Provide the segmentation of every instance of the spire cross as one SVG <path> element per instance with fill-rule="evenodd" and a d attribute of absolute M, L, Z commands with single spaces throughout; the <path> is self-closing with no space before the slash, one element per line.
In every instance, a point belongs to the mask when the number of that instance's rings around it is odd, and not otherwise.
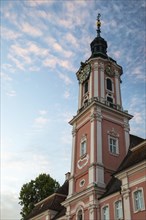
<path fill-rule="evenodd" d="M 97 20 L 97 37 L 100 37 L 101 30 L 100 29 L 101 25 L 100 18 L 101 17 L 100 13 L 98 13 Z"/>

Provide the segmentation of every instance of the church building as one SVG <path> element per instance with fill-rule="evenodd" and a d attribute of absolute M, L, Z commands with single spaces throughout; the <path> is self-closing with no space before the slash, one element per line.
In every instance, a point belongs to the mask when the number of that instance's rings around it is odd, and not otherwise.
<path fill-rule="evenodd" d="M 97 21 L 97 35 L 91 43 L 91 55 L 88 60 L 82 62 L 79 69 L 76 74 L 79 85 L 78 100 L 78 108 L 77 113 L 70 122 L 72 126 L 72 143 L 71 166 L 70 172 L 66 174 L 66 180 L 62 187 L 59 188 L 57 192 L 38 203 L 26 219 L 33 220 L 111 220 L 146 220 L 146 140 L 130 134 L 129 122 L 133 116 L 123 109 L 120 84 L 121 84 L 121 77 L 123 73 L 122 68 L 116 61 L 107 55 L 107 42 L 101 36 L 101 29 L 100 14 L 98 14 Z"/>

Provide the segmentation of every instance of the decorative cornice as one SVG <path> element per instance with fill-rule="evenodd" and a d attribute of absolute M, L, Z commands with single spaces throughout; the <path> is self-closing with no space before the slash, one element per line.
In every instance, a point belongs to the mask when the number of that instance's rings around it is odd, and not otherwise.
<path fill-rule="evenodd" d="M 90 121 L 93 122 L 94 120 L 102 122 L 100 121 L 102 121 L 102 117 L 101 113 L 97 112 L 93 112 L 90 116 Z"/>
<path fill-rule="evenodd" d="M 125 121 L 124 124 L 124 130 L 129 132 L 130 130 L 129 122 L 127 121 Z"/>
<path fill-rule="evenodd" d="M 77 130 L 78 129 L 74 128 L 72 130 L 72 135 L 73 137 L 76 136 Z"/>
<path fill-rule="evenodd" d="M 104 71 L 104 63 L 100 62 L 99 65 L 99 69 Z"/>
<path fill-rule="evenodd" d="M 121 193 L 123 196 L 123 197 L 127 199 L 128 198 L 130 193 L 130 189 L 126 187 L 122 186 L 121 189 Z"/>
<path fill-rule="evenodd" d="M 94 71 L 98 70 L 99 64 L 98 66 L 98 62 L 95 62 L 94 65 Z"/>
<path fill-rule="evenodd" d="M 119 79 L 120 79 L 120 76 L 118 71 L 116 70 L 113 72 L 115 73 L 115 77 Z"/>
<path fill-rule="evenodd" d="M 119 135 L 115 130 L 113 127 L 110 131 L 107 131 L 108 134 L 115 137 L 119 137 Z"/>

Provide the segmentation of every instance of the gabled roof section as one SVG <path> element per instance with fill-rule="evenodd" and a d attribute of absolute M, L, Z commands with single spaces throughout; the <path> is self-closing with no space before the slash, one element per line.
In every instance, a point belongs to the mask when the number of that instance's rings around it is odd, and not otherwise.
<path fill-rule="evenodd" d="M 66 180 L 65 182 L 56 192 L 45 199 L 36 204 L 32 211 L 26 218 L 26 220 L 34 217 L 48 210 L 52 210 L 57 211 L 57 215 L 58 213 L 62 213 L 62 211 L 64 208 L 61 204 L 66 198 L 66 197 L 68 193 L 68 181 Z"/>
<path fill-rule="evenodd" d="M 63 209 L 54 216 L 52 220 L 56 220 L 61 217 L 65 215 L 66 213 L 66 208 L 64 206 Z"/>
<path fill-rule="evenodd" d="M 121 188 L 121 181 L 116 178 L 115 179 L 114 175 L 106 187 L 106 191 L 105 192 L 99 199 L 99 200 L 114 193 L 119 192 L 120 192 Z"/>
<path fill-rule="evenodd" d="M 129 147 L 130 149 L 144 141 L 144 139 L 140 137 L 130 134 L 130 146 Z"/>
<path fill-rule="evenodd" d="M 146 140 L 140 143 L 141 144 L 136 145 L 130 149 L 128 153 L 123 161 L 116 172 L 116 174 L 137 164 L 145 160 L 146 160 Z"/>
<path fill-rule="evenodd" d="M 67 179 L 62 186 L 55 192 L 61 194 L 62 194 L 67 196 L 68 194 L 68 192 L 69 184 Z"/>

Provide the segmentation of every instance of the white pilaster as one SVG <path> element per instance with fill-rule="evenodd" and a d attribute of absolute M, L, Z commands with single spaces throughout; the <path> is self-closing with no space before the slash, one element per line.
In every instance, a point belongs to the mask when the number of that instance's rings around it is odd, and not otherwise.
<path fill-rule="evenodd" d="M 94 97 L 98 97 L 99 96 L 98 92 L 99 84 L 98 80 L 99 82 L 98 69 L 98 63 L 96 63 L 98 62 L 94 63 Z"/>
<path fill-rule="evenodd" d="M 92 164 L 94 161 L 94 133 L 95 133 L 94 129 L 94 125 L 95 121 L 94 123 L 95 117 L 95 113 L 93 111 L 95 110 L 92 110 L 91 114 L 90 118 L 91 117 L 90 121 L 91 123 L 91 129 L 90 133 L 91 131 L 90 137 L 91 135 L 90 148 L 90 163 Z"/>
<path fill-rule="evenodd" d="M 95 113 L 93 108 L 91 111 L 90 121 L 91 123 L 91 129 L 90 133 L 91 131 L 90 136 L 91 136 L 90 145 L 90 161 L 91 167 L 89 169 L 89 185 L 94 182 L 94 165 L 93 167 L 94 159 L 94 149 L 95 151 L 94 146 L 95 148 L 94 143 L 95 145 L 94 140 L 94 135 L 95 131 L 94 127 L 95 119 Z"/>
<path fill-rule="evenodd" d="M 96 181 L 98 185 L 98 186 L 103 187 L 105 186 L 104 181 L 104 169 L 102 163 L 103 165 L 102 156 L 102 117 L 101 110 L 99 107 L 97 110 L 97 159 L 96 174 Z"/>
<path fill-rule="evenodd" d="M 121 186 L 122 190 L 121 192 L 123 196 L 124 215 L 125 218 L 123 219 L 127 220 L 131 220 L 131 212 L 130 203 L 130 199 L 129 195 L 130 191 L 128 186 L 129 184 L 128 185 L 128 180 L 127 176 L 123 179 L 122 180 L 122 188 Z"/>
<path fill-rule="evenodd" d="M 78 109 L 82 108 L 81 107 L 81 98 L 82 86 L 80 82 L 79 84 L 79 88 L 78 101 Z"/>
<path fill-rule="evenodd" d="M 102 100 L 103 99 L 104 101 L 105 95 L 105 87 L 104 82 L 105 84 L 104 79 L 104 67 L 103 63 L 100 63 L 100 90 L 101 96 L 100 94 Z"/>
<path fill-rule="evenodd" d="M 94 169 L 95 171 L 93 164 L 89 169 L 89 186 L 90 186 L 95 182 L 94 179 Z"/>
<path fill-rule="evenodd" d="M 102 126 L 101 122 L 102 124 L 102 119 L 101 110 L 102 109 L 98 108 L 97 115 L 97 163 L 102 164 Z"/>
<path fill-rule="evenodd" d="M 103 187 L 104 188 L 105 187 L 104 178 L 104 167 L 101 165 L 97 164 L 96 169 L 96 182 L 98 186 L 99 187 Z"/>
<path fill-rule="evenodd" d="M 92 194 L 89 198 L 89 209 L 88 207 L 89 211 L 89 220 L 95 220 L 95 212 L 94 211 L 96 207 L 95 200 L 94 202 L 94 197 Z"/>
<path fill-rule="evenodd" d="M 92 82 L 92 72 L 91 70 L 89 81 L 89 99 L 93 98 L 92 97 L 92 85 L 93 87 Z"/>
<path fill-rule="evenodd" d="M 121 102 L 120 91 L 120 86 L 119 73 L 117 72 L 115 72 L 115 82 L 116 96 L 116 103 L 121 106 Z"/>
<path fill-rule="evenodd" d="M 69 193 L 68 197 L 70 197 L 73 193 L 74 179 L 73 180 L 74 171 L 75 157 L 75 149 L 76 135 L 76 124 L 73 125 L 72 138 L 72 151 L 71 166 L 71 173 L 70 177 L 71 177 L 69 180 Z"/>
<path fill-rule="evenodd" d="M 72 196 L 73 192 L 74 181 L 72 176 L 71 179 L 69 181 L 69 190 L 68 197 Z"/>
<path fill-rule="evenodd" d="M 75 148 L 76 134 L 76 124 L 73 125 L 72 136 L 72 152 L 71 165 L 71 176 L 74 175 L 74 170 L 75 156 Z"/>
<path fill-rule="evenodd" d="M 127 118 L 125 118 L 124 121 L 124 127 L 125 135 L 125 139 L 126 153 L 127 153 L 129 148 L 130 142 L 129 132 L 130 128 L 129 129 L 130 125 L 129 127 L 129 122 Z"/>

